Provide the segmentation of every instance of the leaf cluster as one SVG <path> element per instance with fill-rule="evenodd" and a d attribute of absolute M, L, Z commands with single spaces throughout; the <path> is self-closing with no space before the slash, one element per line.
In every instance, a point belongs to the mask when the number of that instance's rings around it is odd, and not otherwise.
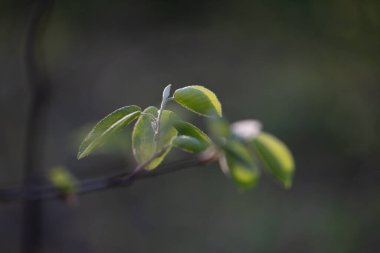
<path fill-rule="evenodd" d="M 139 106 L 133 105 L 122 107 L 109 114 L 97 123 L 84 139 L 79 148 L 78 159 L 86 157 L 106 142 L 110 135 L 122 127 L 130 124 L 136 120 L 132 133 L 132 146 L 133 156 L 139 165 L 139 169 L 152 170 L 159 166 L 173 148 L 196 154 L 203 153 L 213 154 L 214 159 L 218 159 L 223 172 L 231 178 L 241 189 L 247 189 L 256 185 L 260 176 L 261 168 L 268 172 L 286 188 L 291 187 L 293 174 L 295 167 L 291 153 L 284 143 L 269 133 L 262 132 L 260 122 L 253 120 L 243 120 L 231 124 L 223 117 L 221 104 L 215 93 L 202 86 L 196 85 L 188 86 L 175 90 L 171 98 L 171 85 L 167 85 L 163 92 L 160 107 L 150 106 L 142 110 Z M 207 119 L 210 136 L 194 125 L 181 119 L 174 111 L 166 109 L 167 104 L 172 101 L 194 113 L 203 116 Z"/>

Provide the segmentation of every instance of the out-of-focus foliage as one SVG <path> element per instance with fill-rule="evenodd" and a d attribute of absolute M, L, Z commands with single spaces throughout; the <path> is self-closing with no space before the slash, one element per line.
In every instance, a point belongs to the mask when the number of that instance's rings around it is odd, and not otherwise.
<path fill-rule="evenodd" d="M 60 190 L 64 194 L 69 194 L 75 192 L 77 183 L 77 181 L 73 175 L 64 167 L 60 166 L 56 166 L 50 169 L 49 176 L 50 182 L 51 182 L 53 186 Z"/>
<path fill-rule="evenodd" d="M 252 140 L 252 143 L 258 154 L 265 168 L 279 180 L 285 187 L 290 187 L 292 183 L 292 179 L 295 166 L 292 155 L 284 143 L 275 137 L 266 133 L 262 133 Z"/>

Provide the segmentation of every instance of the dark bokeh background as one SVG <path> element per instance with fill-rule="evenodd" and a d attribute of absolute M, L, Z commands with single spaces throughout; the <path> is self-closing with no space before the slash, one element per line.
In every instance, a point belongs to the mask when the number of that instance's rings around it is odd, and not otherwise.
<path fill-rule="evenodd" d="M 121 170 L 126 159 L 116 147 L 80 161 L 75 160 L 78 137 L 84 128 L 116 108 L 131 104 L 147 105 L 159 103 L 162 88 L 170 82 L 176 88 L 192 84 L 202 84 L 216 92 L 222 102 L 225 114 L 231 121 L 246 118 L 259 118 L 267 130 L 282 138 L 293 151 L 297 166 L 293 189 L 286 191 L 267 176 L 263 177 L 257 189 L 242 194 L 215 166 L 185 171 L 138 183 L 131 188 L 110 190 L 80 197 L 80 206 L 70 207 L 58 201 L 49 201 L 44 204 L 44 252 L 106 252 L 110 253 L 123 252 L 310 252 L 378 252 L 380 224 L 379 118 L 380 110 L 380 2 L 376 0 L 342 0 L 180 1 L 168 0 L 90 1 L 67 0 L 55 2 L 43 41 L 45 60 L 52 88 L 51 100 L 46 116 L 47 121 L 44 171 L 56 164 L 65 164 L 80 178 L 107 175 Z M 30 99 L 25 71 L 23 45 L 31 8 L 30 1 L 2 1 L 0 6 L 0 185 L 5 186 L 18 184 L 22 179 L 25 126 Z M 21 203 L 0 204 L 0 252 L 19 252 L 22 223 Z M 202 120 L 194 116 L 195 123 Z M 127 148 L 119 143 L 122 150 Z"/>

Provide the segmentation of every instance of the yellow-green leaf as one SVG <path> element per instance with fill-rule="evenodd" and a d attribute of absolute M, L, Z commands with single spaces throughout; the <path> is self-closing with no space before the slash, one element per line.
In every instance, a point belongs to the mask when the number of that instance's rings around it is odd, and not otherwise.
<path fill-rule="evenodd" d="M 182 88 L 176 90 L 173 96 L 175 101 L 186 108 L 194 112 L 204 116 L 222 116 L 222 110 L 221 105 L 217 97 L 213 92 L 206 88 L 198 85 L 189 86 Z"/>
<path fill-rule="evenodd" d="M 171 111 L 165 110 L 162 113 L 160 125 L 160 131 L 158 139 L 155 135 L 155 131 L 157 128 L 157 124 L 156 120 L 158 115 L 158 108 L 151 106 L 144 110 L 135 125 L 133 130 L 132 137 L 132 143 L 133 153 L 136 160 L 140 165 L 146 163 L 159 152 L 163 149 L 169 145 L 170 146 L 173 139 L 177 134 L 177 130 L 171 125 Z M 145 168 L 147 170 L 151 170 L 157 167 L 163 160 L 168 153 L 172 147 L 168 147 L 162 155 L 156 158 L 148 164 Z"/>
<path fill-rule="evenodd" d="M 121 127 L 130 123 L 140 115 L 141 108 L 135 105 L 131 105 L 120 108 L 108 115 L 96 124 L 95 126 L 89 133 L 80 145 L 78 153 L 77 158 L 80 159 L 88 155 L 103 143 L 109 135 Z"/>
<path fill-rule="evenodd" d="M 56 166 L 58 167 L 54 167 L 50 170 L 49 177 L 50 181 L 54 187 L 58 188 L 60 190 L 65 193 L 75 192 L 75 186 L 76 188 L 77 181 L 75 178 L 65 167 L 61 166 Z"/>
<path fill-rule="evenodd" d="M 224 157 L 221 159 L 226 159 L 220 163 L 222 164 L 220 165 L 227 166 L 227 168 L 221 168 L 225 171 L 228 170 L 235 183 L 243 189 L 247 189 L 252 187 L 256 185 L 258 181 L 260 174 L 258 169 L 252 156 L 246 147 L 240 141 L 234 140 L 229 140 L 226 144 L 224 148 Z"/>
<path fill-rule="evenodd" d="M 289 188 L 292 183 L 292 179 L 295 168 L 293 156 L 289 150 L 283 142 L 274 136 L 267 133 L 260 133 L 252 142 L 253 146 L 257 151 L 259 157 L 267 171 L 271 173 L 276 179 L 284 185 L 284 187 Z"/>

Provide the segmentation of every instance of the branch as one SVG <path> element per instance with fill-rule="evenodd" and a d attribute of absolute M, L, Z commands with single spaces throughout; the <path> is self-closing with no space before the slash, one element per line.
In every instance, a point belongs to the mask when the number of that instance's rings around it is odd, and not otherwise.
<path fill-rule="evenodd" d="M 147 165 L 141 165 L 135 168 L 132 173 L 128 174 L 123 173 L 110 176 L 104 178 L 88 179 L 79 182 L 76 188 L 77 190 L 72 194 L 81 195 L 97 191 L 110 189 L 118 187 L 130 187 L 135 181 L 152 178 L 168 174 L 186 169 L 203 166 L 212 163 L 216 158 L 214 154 L 210 155 L 199 155 L 195 157 L 186 158 L 181 160 L 172 162 L 159 166 L 155 170 L 149 171 L 143 169 Z M 0 189 L 0 200 L 10 202 L 24 199 L 33 200 L 50 199 L 62 197 L 63 192 L 51 185 L 47 185 L 45 186 L 37 186 L 30 188 L 16 188 Z"/>
<path fill-rule="evenodd" d="M 24 185 L 25 189 L 32 189 L 35 183 L 40 181 L 39 174 L 40 164 L 43 158 L 43 136 L 46 118 L 44 114 L 48 100 L 50 91 L 47 78 L 42 63 L 42 59 L 37 56 L 42 56 L 40 39 L 41 40 L 47 24 L 44 19 L 48 18 L 53 4 L 53 0 L 34 0 L 31 6 L 31 17 L 26 32 L 24 53 L 26 73 L 30 90 L 30 103 L 26 128 L 24 171 Z M 23 212 L 24 219 L 21 251 L 25 253 L 35 253 L 40 251 L 42 247 L 42 205 L 40 201 L 35 201 L 30 199 L 26 199 Z"/>

